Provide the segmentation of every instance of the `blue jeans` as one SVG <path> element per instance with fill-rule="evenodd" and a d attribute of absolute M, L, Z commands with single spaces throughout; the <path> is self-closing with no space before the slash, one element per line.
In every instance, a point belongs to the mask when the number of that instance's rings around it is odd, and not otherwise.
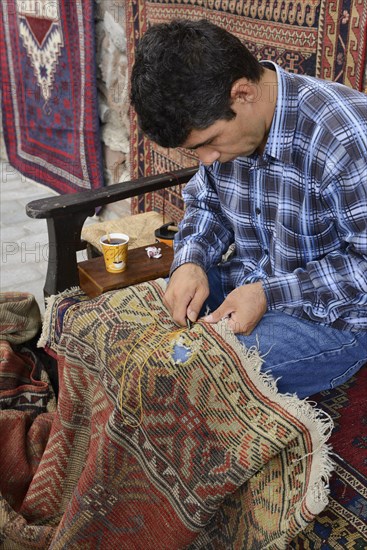
<path fill-rule="evenodd" d="M 256 345 L 264 361 L 261 368 L 262 372 L 269 372 L 277 382 L 278 390 L 283 393 L 295 393 L 301 398 L 341 385 L 356 373 L 367 361 L 367 331 L 356 333 L 338 330 L 328 326 L 305 320 L 281 312 L 271 311 L 265 314 L 250 336 L 236 334 L 238 340 L 248 348 Z M 207 306 L 213 311 L 222 303 L 225 297 L 218 270 L 214 268 L 208 272 L 210 295 L 202 308 L 201 315 L 203 315 Z"/>

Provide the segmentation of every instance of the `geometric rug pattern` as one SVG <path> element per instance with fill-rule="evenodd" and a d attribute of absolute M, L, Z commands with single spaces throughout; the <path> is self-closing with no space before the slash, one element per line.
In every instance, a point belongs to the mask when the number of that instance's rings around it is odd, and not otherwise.
<path fill-rule="evenodd" d="M 330 480 L 330 489 L 329 504 L 306 529 L 290 544 L 290 548 L 297 549 L 310 548 L 326 550 L 361 550 L 367 548 L 367 397 L 367 364 L 354 377 L 340 387 L 325 391 L 313 397 L 320 408 L 326 411 L 334 420 L 334 428 L 329 441 L 333 449 L 333 459 L 336 466 Z"/>
<path fill-rule="evenodd" d="M 24 2 L 13 0 L 2 0 L 0 7 L 0 45 L 1 49 L 0 64 L 4 137 L 9 161 L 20 173 L 51 188 L 61 194 L 103 187 L 103 176 L 98 116 L 97 93 L 95 74 L 95 31 L 93 9 L 93 2 L 78 0 L 71 2 L 40 0 L 36 2 Z"/>

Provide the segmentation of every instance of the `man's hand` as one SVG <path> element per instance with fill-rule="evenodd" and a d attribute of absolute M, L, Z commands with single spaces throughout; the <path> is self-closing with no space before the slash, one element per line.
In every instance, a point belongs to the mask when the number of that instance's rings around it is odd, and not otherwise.
<path fill-rule="evenodd" d="M 232 291 L 223 302 L 220 307 L 209 315 L 203 318 L 203 321 L 210 323 L 216 323 L 223 318 L 228 318 L 228 326 L 236 333 L 242 333 L 249 336 L 267 310 L 267 303 L 265 294 L 261 282 L 251 283 L 244 285 Z"/>
<path fill-rule="evenodd" d="M 204 270 L 198 265 L 192 263 L 188 263 L 181 266 L 175 270 L 170 279 L 164 298 L 164 303 L 169 310 L 174 321 L 183 327 L 186 323 L 186 316 L 193 322 L 197 320 L 201 308 L 209 293 L 209 289 L 208 280 Z"/>

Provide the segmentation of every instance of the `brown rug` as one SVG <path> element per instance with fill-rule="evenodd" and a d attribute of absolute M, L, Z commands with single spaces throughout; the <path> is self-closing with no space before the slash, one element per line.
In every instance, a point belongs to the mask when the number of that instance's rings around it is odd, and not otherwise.
<path fill-rule="evenodd" d="M 271 379 L 258 374 L 261 360 L 256 350 L 244 350 L 224 323 L 216 327 L 198 323 L 190 330 L 177 328 L 162 304 L 163 280 L 105 294 L 91 301 L 79 290 L 51 299 L 46 313 L 42 341 L 58 359 L 60 386 L 58 406 L 43 453 L 28 447 L 28 462 L 36 455 L 34 474 L 25 493 L 20 491 L 15 501 L 0 500 L 0 540 L 6 549 L 42 548 L 167 549 L 244 548 L 248 549 L 283 548 L 327 505 L 327 485 L 331 466 L 327 441 L 332 425 L 330 419 L 305 401 L 278 394 Z M 7 447 L 7 458 L 16 468 L 21 466 L 17 440 L 23 436 L 20 429 L 13 431 L 14 444 Z M 234 542 L 231 547 L 223 543 L 228 539 Z"/>

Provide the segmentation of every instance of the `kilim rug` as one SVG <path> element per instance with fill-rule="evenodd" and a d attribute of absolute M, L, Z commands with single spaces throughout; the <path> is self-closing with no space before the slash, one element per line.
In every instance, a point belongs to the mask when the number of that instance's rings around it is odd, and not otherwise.
<path fill-rule="evenodd" d="M 0 501 L 1 517 L 4 502 L 14 510 L 19 510 L 40 460 L 47 443 L 56 404 L 52 389 L 47 374 L 42 365 L 30 351 L 23 347 L 20 351 L 15 351 L 8 341 L 0 341 L 0 446 L 1 450 L 0 473 Z M 0 529 L 0 546 L 3 539 Z"/>
<path fill-rule="evenodd" d="M 130 71 L 134 61 L 134 53 L 139 40 L 149 26 L 176 18 L 193 19 L 205 18 L 233 33 L 260 59 L 272 60 L 289 71 L 341 82 L 359 90 L 363 89 L 365 70 L 367 31 L 367 2 L 363 0 L 304 0 L 295 2 L 290 0 L 269 2 L 262 0 L 157 0 L 135 0 L 126 3 L 128 58 Z M 131 111 L 130 135 L 131 173 L 132 178 L 159 173 L 198 164 L 194 154 L 182 149 L 165 149 L 150 142 L 139 130 L 135 113 Z M 164 200 L 167 216 L 176 221 L 181 220 L 183 209 L 180 187 L 142 196 L 133 200 L 132 209 L 134 213 L 150 210 L 162 210 Z"/>
<path fill-rule="evenodd" d="M 256 550 L 284 548 L 327 505 L 327 488 L 331 465 L 327 441 L 332 427 L 329 417 L 305 401 L 278 394 L 272 380 L 259 374 L 261 359 L 256 350 L 245 350 L 224 324 L 214 327 L 197 323 L 190 331 L 174 325 L 162 302 L 165 282 L 157 281 L 105 294 L 91 301 L 77 289 L 50 299 L 46 313 L 41 344 L 58 358 L 60 386 L 58 406 L 44 451 L 21 504 L 16 509 L 3 499 L 0 504 L 1 537 L 5 548 L 98 549 L 218 549 L 239 548 Z M 234 521 L 226 520 L 225 511 L 232 508 L 242 513 Z M 235 541 L 229 547 L 225 540 Z"/>
<path fill-rule="evenodd" d="M 295 549 L 312 548 L 326 550 L 363 550 L 367 548 L 367 364 L 357 375 L 341 386 L 332 390 L 322 392 L 312 398 L 334 419 L 334 428 L 330 441 L 333 448 L 333 458 L 336 467 L 330 480 L 330 495 L 328 507 L 288 547 Z"/>
<path fill-rule="evenodd" d="M 2 0 L 0 4 L 0 60 L 3 128 L 9 162 L 22 174 L 49 187 L 59 193 L 69 193 L 101 187 L 103 183 L 103 176 L 98 119 L 95 74 L 95 58 L 93 2 L 78 0 L 69 1 L 55 0 L 20 1 L 14 0 Z"/>

